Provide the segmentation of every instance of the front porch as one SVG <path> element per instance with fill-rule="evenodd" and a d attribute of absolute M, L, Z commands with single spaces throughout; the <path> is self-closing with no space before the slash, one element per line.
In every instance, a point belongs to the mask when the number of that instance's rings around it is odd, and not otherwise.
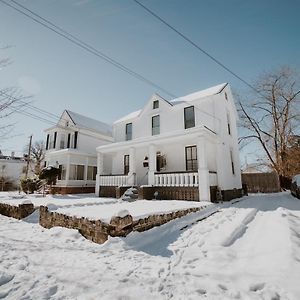
<path fill-rule="evenodd" d="M 139 194 L 139 199 L 146 199 L 150 200 L 155 198 L 161 200 L 182 200 L 199 201 L 199 173 L 192 171 L 181 171 L 177 172 L 154 172 L 154 185 L 147 185 L 137 186 L 136 181 L 135 174 L 131 175 L 100 175 L 99 180 L 100 187 L 99 192 L 99 197 L 109 197 L 120 198 L 127 189 L 133 186 L 137 187 Z M 216 200 L 217 176 L 217 172 L 209 172 L 210 198 L 211 202 Z"/>
<path fill-rule="evenodd" d="M 97 148 L 97 161 L 96 194 L 102 196 L 108 196 L 115 197 L 118 193 L 114 189 L 133 186 L 140 187 L 140 191 L 148 189 L 147 193 L 140 192 L 140 197 L 146 199 L 150 197 L 150 199 L 181 199 L 201 201 L 210 201 L 211 197 L 211 186 L 215 187 L 218 186 L 216 155 L 216 136 L 198 133 L 194 135 L 185 135 L 166 137 L 152 137 L 147 140 L 139 140 L 123 142 L 102 146 Z"/>

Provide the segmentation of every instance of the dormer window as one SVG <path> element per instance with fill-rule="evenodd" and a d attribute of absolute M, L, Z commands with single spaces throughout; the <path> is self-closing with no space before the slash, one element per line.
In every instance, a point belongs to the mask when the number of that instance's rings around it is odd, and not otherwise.
<path fill-rule="evenodd" d="M 126 141 L 131 140 L 132 140 L 132 123 L 127 123 L 129 124 L 126 124 L 125 134 L 126 136 Z"/>
<path fill-rule="evenodd" d="M 155 109 L 159 108 L 159 100 L 155 100 L 154 102 L 153 100 L 153 109 Z"/>
<path fill-rule="evenodd" d="M 192 106 L 184 108 L 184 123 L 185 129 L 186 129 L 190 128 L 195 127 L 195 121 L 194 106 Z"/>

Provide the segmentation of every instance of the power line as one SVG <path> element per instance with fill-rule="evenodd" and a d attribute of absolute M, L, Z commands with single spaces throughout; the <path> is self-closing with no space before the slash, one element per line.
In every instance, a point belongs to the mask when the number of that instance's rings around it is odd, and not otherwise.
<path fill-rule="evenodd" d="M 98 50 L 92 46 L 84 42 L 80 39 L 58 26 L 36 13 L 15 1 L 10 0 L 15 4 L 29 12 L 40 19 L 40 20 L 32 16 L 20 9 L 10 4 L 3 0 L 0 0 L 4 5 L 8 6 L 39 24 L 71 42 L 76 45 L 103 60 L 113 65 L 123 71 L 138 79 L 143 82 L 156 88 L 162 91 L 167 94 L 173 98 L 176 98 L 176 96 L 161 86 L 148 79 L 142 75 L 132 70 L 109 56 Z M 47 24 L 43 23 L 46 22 Z"/>
<path fill-rule="evenodd" d="M 164 24 L 170 29 L 176 33 L 193 46 L 220 66 L 243 83 L 256 92 L 260 94 L 258 90 L 253 86 L 236 73 L 233 71 L 219 60 L 205 50 L 177 29 L 166 21 L 161 17 L 151 10 L 146 6 L 139 1 L 137 0 L 132 0 L 136 3 L 154 17 Z"/>
<path fill-rule="evenodd" d="M 83 41 L 75 36 L 71 34 L 62 28 L 56 25 L 52 22 L 48 20 L 31 10 L 20 4 L 14 0 L 9 0 L 16 5 L 30 13 L 41 20 L 35 18 L 18 8 L 10 4 L 3 0 L 0 1 L 4 4 L 10 7 L 20 13 L 26 16 L 32 20 L 52 31 L 76 45 L 100 58 L 122 70 L 142 81 L 162 91 L 167 94 L 173 98 L 181 99 L 181 98 L 166 90 L 160 86 L 128 68 L 124 65 L 120 63 L 88 44 Z M 38 112 L 45 114 L 50 114 L 56 118 L 61 119 L 58 117 L 53 114 L 46 111 L 40 109 L 31 105 L 32 108 Z M 208 113 L 197 108 L 201 112 L 215 119 L 219 119 L 214 116 Z M 33 115 L 33 119 L 37 117 L 36 115 Z M 47 24 L 43 23 L 46 22 Z"/>

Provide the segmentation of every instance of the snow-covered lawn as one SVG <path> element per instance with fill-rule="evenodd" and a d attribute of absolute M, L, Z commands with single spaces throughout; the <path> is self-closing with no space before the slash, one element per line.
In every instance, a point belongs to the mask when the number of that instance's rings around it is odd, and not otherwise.
<path fill-rule="evenodd" d="M 147 216 L 155 214 L 164 214 L 184 209 L 207 206 L 213 204 L 210 202 L 183 201 L 171 200 L 173 201 L 138 200 L 133 202 L 129 202 L 115 199 L 116 198 L 101 198 L 97 197 L 93 194 L 69 195 L 47 195 L 45 198 L 40 195 L 22 195 L 22 198 L 16 193 L 0 193 L 0 203 L 5 203 L 16 206 L 26 201 L 26 202 L 30 201 L 37 207 L 41 205 L 48 206 L 49 210 L 72 216 L 83 217 L 93 220 L 101 220 L 109 223 L 112 216 L 123 216 L 127 214 L 131 214 L 134 220 L 147 217 Z"/>
<path fill-rule="evenodd" d="M 197 221 L 218 209 L 215 205 L 142 233 L 132 233 L 125 238 L 111 238 L 103 245 L 95 244 L 81 237 L 77 231 L 60 228 L 44 229 L 38 225 L 0 216 L 0 298 L 17 299 L 205 299 L 300 299 L 300 201 L 287 193 L 251 196 L 238 203 L 219 205 L 219 211 L 201 221 Z"/>
<path fill-rule="evenodd" d="M 55 212 L 56 212 L 72 216 L 85 217 L 92 220 L 94 219 L 103 221 L 109 223 L 112 216 L 124 216 L 128 214 L 132 215 L 133 219 L 135 220 L 146 217 L 150 215 L 157 214 L 164 214 L 169 213 L 175 211 L 198 207 L 204 207 L 213 204 L 210 202 L 201 202 L 185 201 L 171 200 L 173 201 L 163 200 L 139 200 L 132 202 L 127 202 L 122 200 L 115 203 L 104 205 L 87 205 L 83 207 L 74 206 L 70 207 L 64 207 L 56 209 Z"/>
<path fill-rule="evenodd" d="M 113 198 L 100 198 L 92 194 L 56 195 L 46 195 L 44 198 L 41 194 L 36 195 L 36 194 L 31 195 L 21 194 L 20 195 L 16 192 L 0 192 L 0 202 L 9 204 L 13 206 L 17 206 L 25 201 L 29 201 L 33 203 L 37 207 L 42 205 L 46 206 L 52 204 L 58 207 L 82 206 L 89 205 L 96 205 L 117 203 L 118 201 Z"/>

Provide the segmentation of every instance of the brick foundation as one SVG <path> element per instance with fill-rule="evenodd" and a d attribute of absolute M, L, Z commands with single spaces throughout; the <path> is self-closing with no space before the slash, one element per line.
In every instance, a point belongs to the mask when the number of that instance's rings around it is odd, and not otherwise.
<path fill-rule="evenodd" d="M 101 186 L 100 189 L 99 193 L 99 197 L 103 197 L 116 198 L 116 192 L 117 186 Z"/>
<path fill-rule="evenodd" d="M 138 191 L 138 199 L 143 199 L 150 200 L 155 199 L 154 193 L 157 191 L 158 193 L 156 199 L 161 200 L 174 200 L 195 201 L 199 201 L 198 187 L 163 187 L 147 186 L 137 187 Z M 114 186 L 104 186 L 100 188 L 99 197 L 105 197 L 120 198 L 124 193 L 130 186 L 124 186 L 120 187 Z M 222 190 L 223 201 L 228 201 L 233 199 L 238 198 L 243 196 L 243 189 L 233 189 L 231 190 Z M 210 190 L 211 197 L 210 202 L 217 202 L 217 186 L 211 186 Z"/>
<path fill-rule="evenodd" d="M 32 203 L 28 204 L 20 204 L 17 206 L 12 206 L 8 204 L 0 203 L 0 214 L 1 214 L 8 217 L 12 217 L 18 219 L 22 219 L 28 216 L 33 213 L 35 209 L 33 204 Z"/>
<path fill-rule="evenodd" d="M 198 188 L 196 187 L 150 187 L 146 186 L 144 187 L 140 187 L 138 191 L 139 191 L 139 199 L 144 199 L 151 200 L 155 198 L 154 195 L 155 192 L 158 192 L 156 199 L 163 200 L 178 200 L 195 201 L 199 201 L 199 197 Z"/>
<path fill-rule="evenodd" d="M 53 186 L 52 189 L 54 193 L 63 194 L 74 194 L 91 193 L 95 193 L 95 187 L 85 187 L 87 186 L 79 187 L 63 187 Z"/>
<path fill-rule="evenodd" d="M 187 209 L 165 214 L 157 215 L 152 215 L 148 217 L 134 221 L 131 215 L 128 215 L 124 217 L 113 217 L 108 225 L 107 223 L 97 220 L 89 220 L 83 217 L 81 218 L 74 217 L 54 212 L 49 212 L 47 207 L 43 206 L 40 206 L 40 218 L 39 222 L 41 226 L 49 229 L 55 226 L 59 226 L 72 229 L 76 229 L 87 239 L 100 244 L 104 243 L 108 238 L 109 235 L 114 237 L 119 236 L 126 237 L 131 231 L 137 231 L 141 232 L 166 223 L 172 220 L 202 209 L 201 207 Z"/>

